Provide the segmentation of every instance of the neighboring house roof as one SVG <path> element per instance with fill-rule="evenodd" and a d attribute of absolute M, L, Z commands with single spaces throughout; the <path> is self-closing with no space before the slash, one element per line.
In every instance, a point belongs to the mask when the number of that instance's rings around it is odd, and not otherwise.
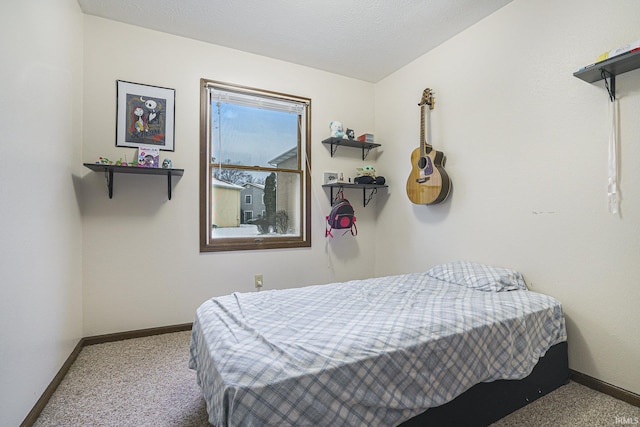
<path fill-rule="evenodd" d="M 264 187 L 265 188 L 264 184 L 248 183 L 246 183 L 242 185 L 244 186 L 242 187 L 247 188 L 250 186 L 257 188 L 264 191 Z"/>
<path fill-rule="evenodd" d="M 214 187 L 231 189 L 236 190 L 240 190 L 238 191 L 245 189 L 243 188 L 245 187 L 234 184 L 219 180 L 213 177 L 212 178 L 212 184 Z"/>
<path fill-rule="evenodd" d="M 296 156 L 298 152 L 298 148 L 299 147 L 295 146 L 278 155 L 272 159 L 268 161 L 268 163 L 274 166 L 276 166 L 281 163 L 287 160 Z"/>

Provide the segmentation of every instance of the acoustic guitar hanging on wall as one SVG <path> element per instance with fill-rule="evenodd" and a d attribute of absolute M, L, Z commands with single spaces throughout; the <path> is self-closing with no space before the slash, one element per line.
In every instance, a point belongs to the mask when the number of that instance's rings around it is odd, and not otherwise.
<path fill-rule="evenodd" d="M 427 105 L 431 111 L 435 105 L 435 100 L 431 89 L 427 88 L 423 92 L 422 98 L 419 105 L 421 109 L 420 126 L 420 147 L 415 149 L 411 155 L 412 169 L 407 181 L 406 188 L 407 194 L 411 202 L 415 204 L 435 204 L 443 202 L 449 195 L 451 188 L 451 182 L 448 175 L 444 169 L 445 157 L 444 153 L 435 150 L 427 141 L 425 125 L 425 116 L 430 123 L 430 118 L 427 114 Z"/>

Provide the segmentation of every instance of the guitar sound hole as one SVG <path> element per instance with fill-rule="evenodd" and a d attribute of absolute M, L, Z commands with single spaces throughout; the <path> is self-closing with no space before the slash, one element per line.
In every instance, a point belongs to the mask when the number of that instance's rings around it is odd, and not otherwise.
<path fill-rule="evenodd" d="M 427 163 L 427 161 L 425 157 L 421 157 L 418 161 L 418 168 L 420 169 L 424 169 L 426 167 Z"/>

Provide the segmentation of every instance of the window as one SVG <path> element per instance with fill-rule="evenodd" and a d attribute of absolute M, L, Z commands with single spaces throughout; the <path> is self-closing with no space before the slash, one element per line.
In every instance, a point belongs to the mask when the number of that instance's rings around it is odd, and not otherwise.
<path fill-rule="evenodd" d="M 201 150 L 200 251 L 221 251 L 301 247 L 311 246 L 310 220 L 311 216 L 310 195 L 310 99 L 201 79 Z M 263 213 L 254 218 L 253 211 Z"/>

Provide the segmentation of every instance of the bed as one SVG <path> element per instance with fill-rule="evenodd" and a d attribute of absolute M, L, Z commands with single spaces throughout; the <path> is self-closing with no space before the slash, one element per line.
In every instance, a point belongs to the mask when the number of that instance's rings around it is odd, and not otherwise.
<path fill-rule="evenodd" d="M 234 294 L 207 300 L 197 309 L 192 331 L 189 367 L 195 370 L 207 407 L 210 423 L 216 426 L 384 426 L 433 424 L 486 425 L 567 381 L 565 324 L 561 304 L 552 297 L 527 290 L 521 274 L 514 270 L 461 261 L 438 265 L 424 272 L 281 290 Z"/>

